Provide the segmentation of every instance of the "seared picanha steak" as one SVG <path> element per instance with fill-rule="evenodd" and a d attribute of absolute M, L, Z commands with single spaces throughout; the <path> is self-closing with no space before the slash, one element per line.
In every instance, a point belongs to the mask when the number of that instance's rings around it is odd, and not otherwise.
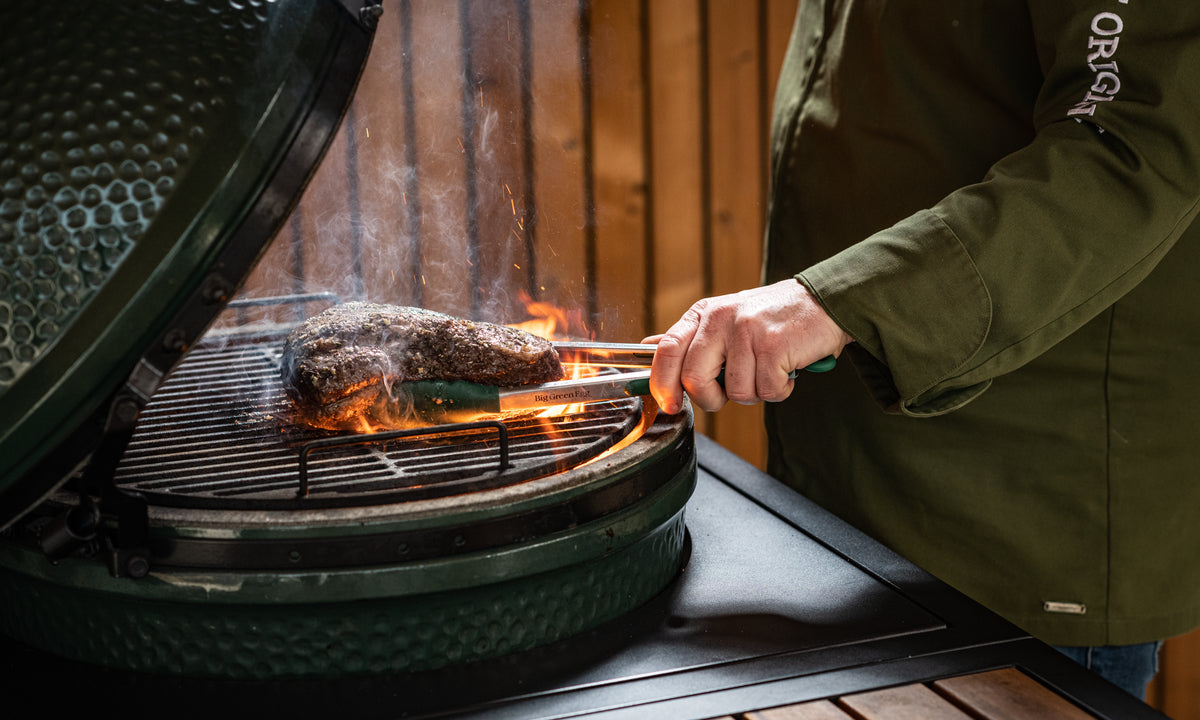
<path fill-rule="evenodd" d="M 336 305 L 298 325 L 288 336 L 281 357 L 281 378 L 285 389 L 308 424 L 331 429 L 360 429 L 360 417 L 378 425 L 404 421 L 403 412 L 389 401 L 392 383 L 415 380 L 464 380 L 482 384 L 512 386 L 559 380 L 564 370 L 550 341 L 509 326 L 465 320 L 425 309 L 359 302 Z"/>

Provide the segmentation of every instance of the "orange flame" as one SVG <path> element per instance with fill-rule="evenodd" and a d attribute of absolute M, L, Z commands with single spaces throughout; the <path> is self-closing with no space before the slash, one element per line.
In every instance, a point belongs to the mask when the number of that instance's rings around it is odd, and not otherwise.
<path fill-rule="evenodd" d="M 547 302 L 534 300 L 524 291 L 520 291 L 520 297 L 531 319 L 511 325 L 520 329 L 548 340 L 565 340 L 581 336 L 590 338 L 592 334 L 586 327 L 581 309 L 570 311 Z M 576 379 L 597 374 L 597 369 L 585 364 L 573 364 L 565 366 L 564 379 Z M 553 417 L 580 411 L 585 406 L 577 403 L 573 404 L 550 407 L 538 413 L 537 417 Z"/>
<path fill-rule="evenodd" d="M 567 340 L 581 338 L 594 339 L 594 333 L 587 329 L 581 311 L 567 311 L 549 303 L 535 301 L 522 291 L 521 298 L 532 319 L 513 326 L 550 340 Z M 552 423 L 552 418 L 585 411 L 587 403 L 577 403 L 547 408 L 535 415 L 548 438 L 569 432 L 569 425 Z M 612 455 L 634 442 L 644 434 L 646 429 L 653 420 L 657 406 L 650 403 L 636 428 L 617 443 L 597 456 L 588 460 L 583 464 L 590 464 Z M 600 374 L 601 367 L 573 363 L 565 365 L 565 377 L 572 379 Z"/>
<path fill-rule="evenodd" d="M 513 324 L 512 326 L 549 340 L 564 340 L 581 335 L 590 337 L 591 333 L 586 330 L 582 310 L 569 311 L 549 303 L 532 299 L 523 289 L 518 295 L 530 316 L 529 320 Z"/>

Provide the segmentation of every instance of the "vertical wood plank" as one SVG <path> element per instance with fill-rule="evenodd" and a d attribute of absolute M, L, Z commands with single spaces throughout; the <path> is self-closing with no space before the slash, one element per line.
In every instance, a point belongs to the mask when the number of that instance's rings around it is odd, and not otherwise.
<path fill-rule="evenodd" d="M 714 291 L 720 292 L 738 288 L 757 278 L 758 256 L 752 255 L 746 263 L 744 248 L 748 234 L 755 245 L 762 226 L 761 203 L 763 183 L 758 149 L 765 130 L 760 106 L 759 25 L 757 14 L 742 6 L 726 2 L 709 2 L 708 6 L 710 27 L 708 60 L 710 84 L 711 146 L 714 203 L 710 219 L 714 227 L 714 250 L 720 262 L 714 262 Z"/>
<path fill-rule="evenodd" d="M 424 216 L 419 179 L 417 132 L 416 128 L 417 106 L 414 79 L 414 61 L 413 12 L 411 0 L 401 0 L 397 5 L 399 30 L 396 45 L 400 58 L 396 70 L 400 75 L 399 89 L 395 96 L 403 99 L 403 163 L 401 171 L 389 180 L 398 194 L 400 202 L 396 204 L 403 214 L 403 237 L 408 251 L 407 263 L 403 268 L 397 267 L 398 287 L 407 289 L 402 295 L 407 303 L 417 307 L 424 307 L 424 284 L 421 280 L 424 239 L 422 221 Z M 385 108 L 383 112 L 396 112 L 391 108 Z M 397 292 L 392 296 L 400 297 L 401 293 Z"/>
<path fill-rule="evenodd" d="M 415 136 L 408 139 L 417 145 L 417 167 L 422 217 L 418 223 L 422 240 L 420 276 L 426 307 L 464 317 L 470 315 L 473 290 L 469 258 L 469 239 L 467 217 L 467 197 L 466 150 L 462 130 L 463 73 L 462 20 L 457 2 L 412 3 L 413 83 L 416 106 Z"/>
<path fill-rule="evenodd" d="M 521 231 L 532 236 L 537 263 L 536 297 L 563 309 L 584 313 L 589 296 L 584 213 L 585 178 L 583 96 L 584 89 L 579 5 L 558 0 L 532 0 L 530 12 L 532 25 L 533 143 L 535 214 L 529 217 Z"/>
<path fill-rule="evenodd" d="M 470 0 L 466 28 L 467 58 L 470 64 L 463 95 L 464 138 L 470 170 L 468 177 L 468 212 L 472 222 L 471 239 L 476 245 L 473 262 L 480 264 L 472 274 L 477 288 L 472 315 L 488 321 L 507 322 L 523 319 L 523 306 L 516 291 L 528 287 L 524 265 L 528 266 L 524 235 L 520 231 L 526 220 L 526 207 L 534 200 L 524 196 L 525 181 L 522 79 L 523 66 L 521 13 L 516 0 Z"/>
<path fill-rule="evenodd" d="M 706 209 L 702 204 L 702 151 L 704 140 L 700 131 L 701 100 L 704 96 L 701 85 L 700 6 L 695 0 L 656 0 L 650 3 L 648 20 L 651 90 L 650 100 L 651 134 L 651 185 L 654 202 L 652 223 L 654 295 L 652 299 L 652 331 L 663 331 L 677 320 L 704 292 L 704 260 L 701 251 Z"/>
<path fill-rule="evenodd" d="M 766 178 L 761 154 L 767 129 L 762 105 L 760 35 L 761 24 L 758 13 L 738 4 L 714 1 L 708 3 L 709 42 L 708 57 L 710 132 L 708 153 L 711 159 L 711 213 L 712 293 L 725 295 L 760 284 Z M 713 418 L 713 436 L 721 443 L 760 468 L 765 465 L 766 445 L 761 406 L 741 406 L 730 404 Z"/>
<path fill-rule="evenodd" d="M 647 191 L 644 114 L 645 89 L 642 68 L 642 2 L 634 0 L 597 0 L 590 5 L 592 88 L 591 98 L 594 153 L 592 161 L 595 187 L 595 278 L 598 315 L 593 322 L 598 339 L 629 342 L 645 335 L 644 313 L 647 306 L 647 240 L 646 235 Z"/>
<path fill-rule="evenodd" d="M 650 83 L 650 152 L 652 212 L 652 273 L 653 283 L 648 332 L 663 332 L 710 288 L 709 258 L 705 257 L 707 212 L 705 137 L 705 97 L 702 38 L 702 3 L 692 0 L 657 0 L 650 3 L 647 23 Z M 696 432 L 711 434 L 711 416 L 697 409 L 695 420 Z"/>
<path fill-rule="evenodd" d="M 350 222 L 357 224 L 350 229 L 358 243 L 364 294 L 369 300 L 407 304 L 413 297 L 412 256 L 417 241 L 411 234 L 414 225 L 410 222 L 407 195 L 411 191 L 409 179 L 416 170 L 408 165 L 410 140 L 407 136 L 406 120 L 410 111 L 406 89 L 410 81 L 402 38 L 407 35 L 411 4 L 402 3 L 384 16 L 376 33 L 369 61 L 364 70 L 343 130 L 347 138 L 347 152 L 353 152 L 353 157 L 346 159 L 346 173 L 354 173 L 349 186 Z"/>
<path fill-rule="evenodd" d="M 291 231 L 296 225 L 286 220 L 279 234 L 284 240 L 270 244 L 243 284 L 242 296 L 263 297 L 280 295 L 292 292 L 298 248 L 290 240 Z M 300 215 L 294 215 L 297 221 Z"/>
<path fill-rule="evenodd" d="M 307 292 L 331 292 L 344 299 L 352 298 L 354 289 L 352 274 L 351 237 L 347 199 L 350 195 L 347 171 L 347 133 L 344 125 L 338 131 L 300 202 L 299 208 L 301 233 L 303 237 L 302 252 L 304 259 L 304 287 Z"/>

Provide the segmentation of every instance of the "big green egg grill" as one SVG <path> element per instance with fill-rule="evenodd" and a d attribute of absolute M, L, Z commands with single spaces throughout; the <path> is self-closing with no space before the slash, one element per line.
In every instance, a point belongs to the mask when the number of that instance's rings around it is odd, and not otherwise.
<path fill-rule="evenodd" d="M 5 4 L 0 9 L 0 525 L 0 631 L 41 652 L 123 671 L 235 678 L 304 677 L 435 670 L 543 646 L 591 629 L 645 604 L 677 576 L 686 551 L 683 511 L 696 479 L 691 415 L 660 416 L 651 403 L 632 397 L 549 418 L 521 417 L 363 435 L 329 436 L 292 423 L 277 375 L 284 328 L 208 332 L 296 201 L 343 116 L 367 57 L 380 7 L 375 1 L 91 1 Z"/>

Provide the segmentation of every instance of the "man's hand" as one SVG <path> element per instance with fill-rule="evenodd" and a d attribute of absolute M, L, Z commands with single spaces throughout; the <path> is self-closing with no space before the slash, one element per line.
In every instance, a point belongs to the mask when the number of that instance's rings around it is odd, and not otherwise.
<path fill-rule="evenodd" d="M 837 357 L 852 338 L 834 323 L 801 283 L 791 278 L 772 285 L 697 301 L 666 333 L 643 340 L 657 345 L 650 382 L 651 392 L 663 411 L 672 415 L 682 410 L 685 390 L 695 404 L 707 411 L 718 411 L 728 399 L 741 404 L 783 400 L 791 394 L 794 383 L 787 375 L 827 356 Z M 725 371 L 723 390 L 716 379 L 723 366 Z"/>

